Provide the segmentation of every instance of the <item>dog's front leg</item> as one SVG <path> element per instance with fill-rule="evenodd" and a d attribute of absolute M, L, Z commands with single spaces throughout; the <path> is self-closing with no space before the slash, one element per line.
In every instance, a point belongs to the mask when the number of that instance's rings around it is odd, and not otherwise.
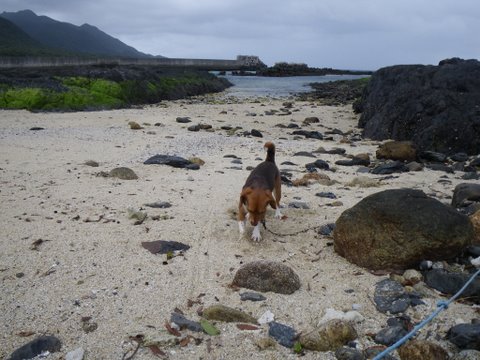
<path fill-rule="evenodd" d="M 242 201 L 240 201 L 239 208 L 238 216 L 238 220 L 239 230 L 240 234 L 243 234 L 245 232 L 246 216 L 247 215 L 243 205 Z"/>
<path fill-rule="evenodd" d="M 260 227 L 260 223 L 254 227 L 252 234 L 252 240 L 257 242 L 261 240 Z"/>

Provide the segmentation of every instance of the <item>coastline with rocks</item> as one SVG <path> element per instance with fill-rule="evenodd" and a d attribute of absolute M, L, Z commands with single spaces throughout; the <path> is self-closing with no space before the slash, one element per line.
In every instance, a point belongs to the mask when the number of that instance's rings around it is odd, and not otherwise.
<path fill-rule="evenodd" d="M 1 239 L 0 272 L 2 277 L 0 307 L 2 317 L 1 358 L 16 357 L 30 341 L 42 342 L 51 353 L 47 359 L 80 358 L 188 359 L 195 358 L 273 358 L 338 359 L 371 358 L 435 310 L 439 300 L 446 300 L 474 269 L 469 259 L 479 256 L 478 155 L 460 157 L 432 154 L 399 155 L 386 140 L 365 139 L 351 105 L 328 106 L 316 100 L 238 99 L 219 94 L 165 102 L 141 108 L 71 113 L 32 113 L 20 110 L 0 111 L 1 187 L 1 226 L 5 231 Z M 459 209 L 464 236 L 449 257 L 416 259 L 394 269 L 355 264 L 352 258 L 340 256 L 340 232 L 334 232 L 343 213 L 375 194 L 406 189 L 442 208 Z M 276 221 L 270 211 L 259 244 L 240 234 L 235 216 L 240 190 L 251 169 L 264 159 L 263 143 L 273 141 L 277 148 L 277 163 L 282 173 L 284 218 Z M 418 334 L 409 351 L 437 353 L 436 358 L 467 359 L 478 355 L 478 300 L 475 292 L 452 304 Z M 404 231 L 436 234 L 435 218 L 413 219 Z M 362 210 L 352 225 L 342 221 L 342 234 L 362 233 Z M 412 246 L 400 242 L 393 250 L 407 256 Z M 398 203 L 394 196 L 384 205 L 394 216 Z M 393 231 L 389 222 L 375 230 L 382 234 Z M 401 212 L 414 212 L 417 205 L 413 203 Z M 391 355 L 396 359 L 408 348 Z M 441 285 L 458 281 L 448 289 Z"/>

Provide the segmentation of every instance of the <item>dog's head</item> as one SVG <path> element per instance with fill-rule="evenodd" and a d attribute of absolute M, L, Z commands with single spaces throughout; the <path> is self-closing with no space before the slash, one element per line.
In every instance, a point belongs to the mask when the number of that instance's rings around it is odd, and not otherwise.
<path fill-rule="evenodd" d="M 252 226 L 256 226 L 260 222 L 265 219 L 266 210 L 268 205 L 272 206 L 274 209 L 276 206 L 275 201 L 272 194 L 270 190 L 263 189 L 259 189 L 245 188 L 242 192 L 240 198 L 241 202 L 245 205 L 249 215 L 249 220 Z"/>

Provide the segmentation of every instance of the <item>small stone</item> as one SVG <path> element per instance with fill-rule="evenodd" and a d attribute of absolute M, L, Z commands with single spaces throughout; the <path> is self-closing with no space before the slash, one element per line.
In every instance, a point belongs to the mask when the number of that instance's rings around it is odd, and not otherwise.
<path fill-rule="evenodd" d="M 253 292 L 243 292 L 245 293 L 240 293 L 240 297 L 241 301 L 254 301 L 254 302 L 258 301 L 262 301 L 266 300 L 266 297 L 261 294 Z"/>
<path fill-rule="evenodd" d="M 259 319 L 258 318 L 258 323 L 261 325 L 269 323 L 273 321 L 274 321 L 274 314 L 269 310 L 267 310 L 264 314 L 263 313 Z"/>
<path fill-rule="evenodd" d="M 138 177 L 134 171 L 129 168 L 125 167 L 118 167 L 120 168 L 115 168 L 110 171 L 109 174 L 110 177 L 115 177 L 124 180 L 134 180 L 138 179 Z"/>
<path fill-rule="evenodd" d="M 269 337 L 264 337 L 255 341 L 255 343 L 260 350 L 264 350 L 268 349 L 273 348 L 276 346 L 276 341 Z"/>
<path fill-rule="evenodd" d="M 335 319 L 321 325 L 320 327 L 301 335 L 299 340 L 306 350 L 321 351 L 334 351 L 351 341 L 357 338 L 357 333 L 355 329 L 352 325 L 345 321 Z"/>
<path fill-rule="evenodd" d="M 40 336 L 19 348 L 12 353 L 8 359 L 11 360 L 16 360 L 31 359 L 44 352 L 55 352 L 60 351 L 61 347 L 61 341 L 57 338 L 53 336 Z"/>
<path fill-rule="evenodd" d="M 128 124 L 130 127 L 130 129 L 135 130 L 143 129 L 143 127 L 141 125 L 134 121 L 130 121 Z"/>
<path fill-rule="evenodd" d="M 251 131 L 251 135 L 255 137 L 263 138 L 263 136 L 261 132 L 255 129 L 252 129 Z"/>
<path fill-rule="evenodd" d="M 215 305 L 204 309 L 203 314 L 203 318 L 210 320 L 215 320 L 227 322 L 241 322 L 248 323 L 257 324 L 257 320 L 251 316 L 241 311 L 222 305 Z"/>
<path fill-rule="evenodd" d="M 84 164 L 84 165 L 94 167 L 99 167 L 99 163 L 95 161 L 91 160 L 87 160 Z"/>
<path fill-rule="evenodd" d="M 85 350 L 81 347 L 67 353 L 65 357 L 65 360 L 83 360 L 85 352 Z"/>
<path fill-rule="evenodd" d="M 152 203 L 147 203 L 143 205 L 154 208 L 163 208 L 161 209 L 170 208 L 172 205 L 168 202 L 163 201 L 160 201 Z"/>
<path fill-rule="evenodd" d="M 399 340 L 404 336 L 408 333 L 407 332 L 403 327 L 404 326 L 393 326 L 382 329 L 378 332 L 375 337 L 375 341 L 376 343 L 384 345 L 389 346 L 393 344 Z"/>
<path fill-rule="evenodd" d="M 296 332 L 293 328 L 283 324 L 274 321 L 269 323 L 269 330 L 268 334 L 273 338 L 281 345 L 288 348 L 292 348 L 295 342 L 297 336 Z"/>
<path fill-rule="evenodd" d="M 191 122 L 190 118 L 188 117 L 177 117 L 176 120 L 177 123 L 187 123 Z"/>
<path fill-rule="evenodd" d="M 185 328 L 195 332 L 203 332 L 203 329 L 199 322 L 197 322 L 190 320 L 186 318 L 182 315 L 174 312 L 171 315 L 170 321 L 176 324 L 181 328 L 179 329 L 185 329 Z"/>
<path fill-rule="evenodd" d="M 399 348 L 398 352 L 401 359 L 416 360 L 432 359 L 439 360 L 448 360 L 449 356 L 447 352 L 439 345 L 430 341 L 420 340 L 412 340 Z"/>

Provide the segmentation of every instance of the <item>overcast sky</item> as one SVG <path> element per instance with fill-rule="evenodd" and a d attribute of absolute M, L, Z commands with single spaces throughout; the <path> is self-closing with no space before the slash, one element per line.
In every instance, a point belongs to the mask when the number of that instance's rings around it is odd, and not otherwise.
<path fill-rule="evenodd" d="M 84 0 L 78 1 L 56 0 L 0 0 L 0 11 L 15 11 L 29 9 L 40 15 L 45 15 L 57 20 L 79 25 L 86 23 L 94 26 L 142 52 L 169 57 L 233 59 L 238 55 L 258 55 L 268 66 L 280 61 L 305 63 L 310 66 L 349 69 L 374 70 L 384 66 L 399 64 L 437 64 L 440 60 L 452 57 L 480 59 L 480 0 L 474 0 L 132 0 Z"/>

